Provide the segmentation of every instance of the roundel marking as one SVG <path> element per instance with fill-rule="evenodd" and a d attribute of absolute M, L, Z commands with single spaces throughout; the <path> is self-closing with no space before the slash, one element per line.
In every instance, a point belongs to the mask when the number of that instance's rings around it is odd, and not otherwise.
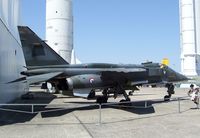
<path fill-rule="evenodd" d="M 89 81 L 91 84 L 94 82 L 94 78 L 90 78 Z"/>

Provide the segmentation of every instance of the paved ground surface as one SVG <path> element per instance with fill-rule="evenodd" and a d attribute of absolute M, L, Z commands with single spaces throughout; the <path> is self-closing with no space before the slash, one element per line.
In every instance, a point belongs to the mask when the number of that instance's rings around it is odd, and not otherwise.
<path fill-rule="evenodd" d="M 89 101 L 85 99 L 80 98 L 68 97 L 60 95 L 53 95 L 45 93 L 37 89 L 34 89 L 35 93 L 34 92 L 35 100 L 16 100 L 16 103 L 47 103 L 50 105 L 44 106 L 46 105 L 34 107 L 34 111 L 42 110 L 57 109 L 61 107 L 70 108 L 70 109 L 61 111 L 37 113 L 33 114 L 20 113 L 4 111 L 0 111 L 0 138 L 53 138 L 65 138 L 78 137 L 82 138 L 95 137 L 102 137 L 106 138 L 119 137 L 129 138 L 134 137 L 144 138 L 149 137 L 159 138 L 162 137 L 166 138 L 171 137 L 196 138 L 200 136 L 200 111 L 192 101 L 186 100 L 180 100 L 181 114 L 178 109 L 180 103 L 177 101 L 163 102 L 163 100 L 151 100 L 154 99 L 159 99 L 164 96 L 166 89 L 162 88 L 143 88 L 139 91 L 135 92 L 131 98 L 135 102 L 131 105 L 132 107 L 121 105 L 103 106 L 101 110 L 101 126 L 99 123 L 99 117 L 100 113 L 98 107 L 94 105 L 94 100 Z M 187 89 L 176 89 L 176 94 L 172 97 L 187 96 Z M 8 106 L 3 108 L 15 109 L 27 111 L 31 111 L 31 106 L 12 107 Z M 117 102 L 123 97 L 120 97 L 115 100 L 111 97 L 108 102 Z M 146 104 L 147 108 L 143 108 L 146 103 L 141 100 L 149 100 Z M 54 104 L 62 104 L 60 105 L 52 105 Z"/>

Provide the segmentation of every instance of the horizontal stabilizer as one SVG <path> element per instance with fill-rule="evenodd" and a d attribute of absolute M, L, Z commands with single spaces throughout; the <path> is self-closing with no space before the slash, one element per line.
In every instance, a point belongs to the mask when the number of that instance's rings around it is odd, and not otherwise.
<path fill-rule="evenodd" d="M 45 82 L 54 78 L 62 74 L 62 72 L 56 72 L 54 73 L 50 73 L 39 75 L 32 76 L 28 77 L 23 77 L 10 82 L 8 83 L 23 82 L 27 82 L 29 84 L 33 84 L 43 82 Z"/>

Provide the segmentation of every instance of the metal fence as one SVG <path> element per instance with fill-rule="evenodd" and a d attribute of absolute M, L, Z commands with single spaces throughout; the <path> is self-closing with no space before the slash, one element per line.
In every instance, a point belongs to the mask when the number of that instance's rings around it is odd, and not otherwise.
<path fill-rule="evenodd" d="M 32 114 L 43 113 L 60 111 L 65 110 L 74 110 L 78 108 L 91 107 L 95 107 L 97 108 L 99 113 L 99 117 L 98 124 L 100 124 L 101 126 L 102 120 L 102 108 L 112 106 L 123 108 L 139 108 L 143 109 L 152 108 L 153 106 L 147 104 L 151 101 L 160 101 L 164 99 L 152 99 L 150 100 L 133 101 L 125 102 L 114 102 L 98 104 L 96 103 L 82 106 L 74 107 L 68 107 L 68 104 L 23 104 L 25 103 L 19 104 L 14 104 L 16 103 L 10 104 L 0 104 L 0 110 L 5 111 L 23 113 Z M 177 112 L 180 113 L 181 113 L 181 101 L 186 100 L 190 100 L 190 97 L 186 96 L 187 97 L 181 97 L 171 98 L 170 101 L 165 101 L 159 102 L 161 103 L 165 103 L 175 101 L 177 101 Z M 137 102 L 141 102 L 145 103 L 141 106 L 136 106 L 133 104 Z M 55 107 L 52 109 L 47 109 L 44 107 L 49 106 L 49 105 Z M 198 103 L 196 108 L 199 109 L 199 97 L 198 99 Z M 25 110 L 21 110 L 22 108 L 20 107 L 26 107 L 26 109 Z M 43 107 L 41 108 L 37 109 L 39 108 L 37 107 Z M 155 103 L 158 104 L 160 104 L 159 103 Z"/>

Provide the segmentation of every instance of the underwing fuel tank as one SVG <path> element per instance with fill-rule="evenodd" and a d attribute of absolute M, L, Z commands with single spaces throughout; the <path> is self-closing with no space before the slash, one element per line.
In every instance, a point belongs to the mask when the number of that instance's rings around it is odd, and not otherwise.
<path fill-rule="evenodd" d="M 95 88 L 95 89 L 105 87 L 105 83 L 102 80 L 100 76 L 101 75 L 91 74 L 86 74 L 82 75 L 78 75 L 68 78 L 67 78 L 66 82 L 68 90 L 64 90 L 62 94 L 65 95 L 72 95 L 73 93 L 73 96 L 83 97 L 88 98 L 89 95 L 91 91 Z"/>

